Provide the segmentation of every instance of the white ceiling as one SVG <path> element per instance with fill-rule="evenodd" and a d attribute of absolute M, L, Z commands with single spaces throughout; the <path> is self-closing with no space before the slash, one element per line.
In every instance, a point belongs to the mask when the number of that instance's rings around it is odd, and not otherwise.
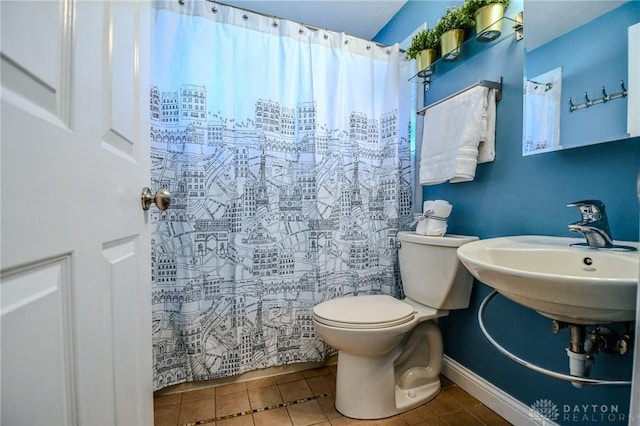
<path fill-rule="evenodd" d="M 349 35 L 369 40 L 373 38 L 408 0 L 294 0 L 221 0 L 222 3 L 271 16 L 282 18 L 337 32 L 344 32 Z"/>
<path fill-rule="evenodd" d="M 373 38 L 404 5 L 407 0 L 241 0 L 221 0 L 222 3 L 275 17 L 282 18 L 337 32 L 344 32 L 349 35 L 369 40 Z M 621 5 L 628 0 L 524 0 L 524 37 L 527 49 L 531 50 Z"/>

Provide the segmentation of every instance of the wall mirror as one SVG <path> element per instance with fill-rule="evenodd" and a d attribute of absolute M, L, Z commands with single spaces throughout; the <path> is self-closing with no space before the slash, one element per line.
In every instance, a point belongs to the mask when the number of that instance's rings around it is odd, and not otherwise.
<path fill-rule="evenodd" d="M 629 133 L 628 122 L 631 111 L 639 111 L 636 98 L 640 89 L 637 78 L 629 73 L 629 56 L 635 42 L 630 35 L 629 27 L 640 22 L 640 2 L 632 0 L 574 0 L 554 1 L 524 0 L 525 46 L 523 89 L 524 120 L 523 131 L 523 155 L 528 155 L 624 139 L 637 134 Z M 541 105 L 542 97 L 527 99 L 528 88 L 530 93 L 547 93 L 545 106 L 537 109 L 545 112 L 543 122 L 559 123 L 559 129 L 554 129 L 557 139 L 546 141 L 542 136 L 546 134 L 552 135 L 553 131 L 539 131 L 541 114 L 531 114 L 535 105 Z M 632 97 L 619 95 L 624 92 L 636 94 Z M 599 98 L 606 99 L 594 103 Z"/>

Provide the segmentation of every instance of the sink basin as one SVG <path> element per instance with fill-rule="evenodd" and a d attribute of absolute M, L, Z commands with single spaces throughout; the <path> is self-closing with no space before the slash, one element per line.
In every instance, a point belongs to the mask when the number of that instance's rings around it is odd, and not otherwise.
<path fill-rule="evenodd" d="M 459 259 L 475 278 L 496 290 L 509 299 L 535 310 L 541 314 L 550 318 L 574 324 L 598 324 L 622 321 L 634 321 L 639 272 L 639 252 L 621 252 L 570 246 L 585 240 L 565 237 L 531 236 L 511 236 L 476 241 L 461 246 L 457 252 Z M 615 242 L 622 244 L 638 248 L 638 242 Z"/>

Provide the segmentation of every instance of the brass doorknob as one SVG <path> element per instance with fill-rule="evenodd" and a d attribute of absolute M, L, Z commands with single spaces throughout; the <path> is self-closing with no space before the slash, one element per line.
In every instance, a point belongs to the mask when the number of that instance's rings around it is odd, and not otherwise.
<path fill-rule="evenodd" d="M 153 196 L 149 187 L 143 187 L 141 194 L 141 202 L 143 210 L 149 210 L 151 204 L 155 203 L 158 209 L 162 211 L 166 210 L 170 206 L 171 200 L 171 195 L 169 191 L 164 188 L 160 188 Z"/>

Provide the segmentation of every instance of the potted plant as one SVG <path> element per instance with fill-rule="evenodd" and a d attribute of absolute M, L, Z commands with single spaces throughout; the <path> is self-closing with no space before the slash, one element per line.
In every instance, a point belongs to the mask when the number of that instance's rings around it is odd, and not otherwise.
<path fill-rule="evenodd" d="M 436 61 L 437 55 L 437 51 L 439 44 L 439 39 L 434 30 L 425 29 L 418 32 L 412 40 L 411 44 L 406 53 L 408 57 L 417 60 L 418 76 L 422 77 L 426 77 L 434 73 L 434 67 L 433 63 Z"/>
<path fill-rule="evenodd" d="M 437 34 L 440 40 L 443 61 L 454 61 L 459 58 L 461 51 L 460 47 L 464 40 L 465 30 L 472 28 L 474 24 L 473 20 L 467 13 L 466 8 L 450 7 L 442 18 L 441 17 L 434 28 L 435 33 Z"/>
<path fill-rule="evenodd" d="M 486 42 L 493 41 L 501 35 L 502 19 L 504 15 L 504 11 L 509 4 L 511 0 L 466 0 L 463 6 L 469 16 L 474 19 L 476 32 L 476 39 L 480 42 Z"/>

